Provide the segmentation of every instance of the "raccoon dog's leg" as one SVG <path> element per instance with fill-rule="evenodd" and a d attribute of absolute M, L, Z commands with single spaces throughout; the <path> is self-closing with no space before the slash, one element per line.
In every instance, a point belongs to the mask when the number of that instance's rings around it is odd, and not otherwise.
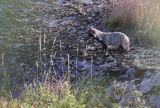
<path fill-rule="evenodd" d="M 124 53 L 125 51 L 122 45 L 119 45 L 119 51 L 120 53 Z"/>
<path fill-rule="evenodd" d="M 104 55 L 108 55 L 108 45 L 105 44 L 101 42 L 103 47 L 103 52 L 106 54 Z"/>
<path fill-rule="evenodd" d="M 103 52 L 106 52 L 106 47 L 103 43 Z"/>
<path fill-rule="evenodd" d="M 103 46 L 104 48 L 105 55 L 108 55 L 108 45 L 105 45 Z"/>

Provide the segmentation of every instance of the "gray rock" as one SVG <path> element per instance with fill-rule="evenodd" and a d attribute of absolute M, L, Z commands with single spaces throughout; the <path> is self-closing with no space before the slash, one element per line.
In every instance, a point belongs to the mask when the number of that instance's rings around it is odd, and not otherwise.
<path fill-rule="evenodd" d="M 160 108 L 160 96 L 154 95 L 152 95 L 149 100 L 150 104 L 151 104 L 152 108 Z"/>
<path fill-rule="evenodd" d="M 148 93 L 150 90 L 151 92 L 151 90 L 153 86 L 151 79 L 145 79 L 145 81 L 144 79 L 140 85 L 140 91 L 143 93 Z"/>
<path fill-rule="evenodd" d="M 120 80 L 128 80 L 128 75 L 126 74 L 122 75 L 121 75 L 117 78 Z"/>
<path fill-rule="evenodd" d="M 135 68 L 130 68 L 126 71 L 126 75 L 127 74 L 129 79 L 132 80 L 135 78 L 136 70 Z"/>
<path fill-rule="evenodd" d="M 158 73 L 152 76 L 151 75 L 152 82 L 154 86 L 160 86 L 160 72 L 158 72 Z"/>
<path fill-rule="evenodd" d="M 121 80 L 131 80 L 135 79 L 136 69 L 132 68 L 129 68 L 125 73 L 124 75 L 120 75 L 119 78 Z"/>
<path fill-rule="evenodd" d="M 153 74 L 149 71 L 145 72 L 145 73 L 144 77 L 147 78 L 148 78 Z"/>
<path fill-rule="evenodd" d="M 153 87 L 155 87 L 160 86 L 160 72 L 156 73 L 158 74 L 153 75 L 148 79 L 143 80 L 141 84 L 140 85 L 140 91 L 142 91 L 142 93 L 147 93 L 153 89 Z"/>

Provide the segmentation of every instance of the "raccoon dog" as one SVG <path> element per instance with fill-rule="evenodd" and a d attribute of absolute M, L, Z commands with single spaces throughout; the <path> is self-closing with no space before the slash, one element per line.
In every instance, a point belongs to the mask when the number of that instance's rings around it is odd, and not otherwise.
<path fill-rule="evenodd" d="M 118 48 L 122 51 L 127 52 L 130 50 L 130 41 L 128 36 L 121 32 L 103 32 L 92 27 L 90 27 L 88 32 L 89 34 L 89 36 L 91 36 L 98 40 L 103 46 L 103 50 L 107 55 L 108 53 L 108 48 L 109 46 L 113 47 L 117 47 Z"/>

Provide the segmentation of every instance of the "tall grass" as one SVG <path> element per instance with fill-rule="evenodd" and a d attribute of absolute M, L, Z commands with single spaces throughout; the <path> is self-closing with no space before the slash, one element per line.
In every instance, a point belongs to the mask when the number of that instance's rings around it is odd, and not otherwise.
<path fill-rule="evenodd" d="M 38 87 L 34 89 L 33 88 L 32 86 L 28 87 L 27 88 L 26 92 L 24 92 L 24 97 L 23 95 L 22 100 L 20 104 L 25 107 L 28 106 L 28 108 L 32 107 L 37 108 L 72 108 L 70 107 L 79 108 L 84 108 L 85 106 L 82 102 L 77 100 L 75 96 L 73 94 L 71 90 L 71 87 L 68 82 L 62 81 L 58 81 L 55 83 L 50 85 L 49 83 L 45 84 L 39 84 L 39 87 Z"/>
<path fill-rule="evenodd" d="M 156 0 L 123 0 L 120 2 L 114 2 L 114 4 L 112 8 L 111 9 L 111 14 L 108 19 L 106 17 L 105 20 L 106 26 L 110 28 L 111 30 L 115 31 L 119 30 L 120 31 L 126 32 L 132 39 L 137 40 L 139 41 L 137 42 L 144 44 L 148 44 L 150 45 L 156 43 L 156 44 L 159 42 L 160 38 L 159 34 L 160 32 L 160 18 L 159 20 L 160 15 L 159 10 L 160 12 L 160 5 L 159 7 L 160 1 Z"/>
<path fill-rule="evenodd" d="M 30 85 L 26 85 L 26 87 L 22 95 L 18 99 L 14 99 L 12 98 L 8 100 L 4 99 L 0 99 L 0 108 L 122 108 L 116 102 L 112 96 L 113 94 L 109 94 L 105 85 L 101 86 L 101 81 L 90 79 L 81 79 L 81 81 L 76 83 L 75 85 L 70 85 L 72 84 L 68 81 L 63 80 L 55 81 L 47 81 L 44 83 L 35 83 Z M 129 102 L 125 102 L 127 103 L 125 107 L 127 108 L 136 106 L 136 108 L 151 108 L 145 104 L 143 98 L 141 101 L 141 97 L 139 95 L 135 95 L 134 97 L 133 95 L 133 100 L 130 100 L 131 102 L 133 101 L 133 103 L 129 104 Z M 120 93 L 120 89 L 119 88 L 115 88 L 113 93 L 115 92 L 115 94 Z"/>
<path fill-rule="evenodd" d="M 4 100 L 0 102 L 0 108 L 85 108 L 85 104 L 84 104 L 80 101 L 78 101 L 71 91 L 70 86 L 67 82 L 59 81 L 51 85 L 49 83 L 45 84 L 39 83 L 38 87 L 37 84 L 35 85 L 26 86 L 26 89 L 22 97 L 18 100 L 14 100 L 8 101 Z M 34 86 L 37 86 L 35 89 Z"/>

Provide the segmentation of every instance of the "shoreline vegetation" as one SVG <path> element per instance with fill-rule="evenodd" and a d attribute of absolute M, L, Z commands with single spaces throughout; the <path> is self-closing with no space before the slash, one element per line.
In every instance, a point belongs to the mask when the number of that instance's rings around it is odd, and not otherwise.
<path fill-rule="evenodd" d="M 0 37 L 9 37 L 2 44 L 2 48 L 0 48 L 1 57 L 0 74 L 0 108 L 123 108 L 157 108 L 160 97 L 158 93 L 160 85 L 156 79 L 159 74 L 159 68 L 158 64 L 160 63 L 159 56 L 160 53 L 158 49 L 160 26 L 160 13 L 159 0 L 128 0 L 116 1 L 112 0 L 108 1 L 104 0 L 77 0 L 73 1 L 53 0 L 38 1 L 26 0 L 21 1 L 17 0 L 0 0 L 0 20 L 1 24 L 0 29 L 1 30 Z M 106 57 L 102 52 L 102 48 L 100 44 L 91 38 L 88 37 L 87 31 L 90 26 L 93 26 L 103 31 L 120 31 L 125 33 L 128 35 L 135 50 L 125 54 L 120 54 L 115 51 L 109 51 L 110 56 Z M 144 86 L 148 84 L 148 87 Z"/>

